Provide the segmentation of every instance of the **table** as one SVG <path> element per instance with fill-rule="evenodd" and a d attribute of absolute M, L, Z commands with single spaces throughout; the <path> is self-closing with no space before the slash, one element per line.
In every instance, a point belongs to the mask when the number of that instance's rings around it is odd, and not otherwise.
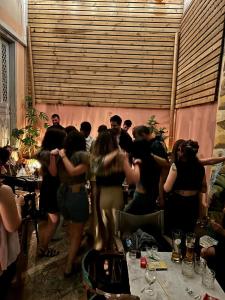
<path fill-rule="evenodd" d="M 159 252 L 160 259 L 165 261 L 168 267 L 168 270 L 157 271 L 157 280 L 154 285 L 155 295 L 148 299 L 167 300 L 190 300 L 195 298 L 189 295 L 185 289 L 190 287 L 194 294 L 195 295 L 203 295 L 207 293 L 211 296 L 213 296 L 221 300 L 225 300 L 225 294 L 220 286 L 216 280 L 214 289 L 208 289 L 202 285 L 201 280 L 201 275 L 194 273 L 194 278 L 188 278 L 182 275 L 181 270 L 181 264 L 176 264 L 171 261 L 171 252 Z M 145 269 L 140 268 L 140 259 L 136 259 L 134 260 L 129 257 L 129 253 L 128 252 L 126 257 L 128 269 L 130 289 L 131 294 L 134 295 L 139 296 L 141 300 L 146 300 L 146 295 L 140 292 L 147 286 L 144 275 L 145 273 Z M 145 252 L 142 252 L 142 256 L 146 256 Z"/>
<path fill-rule="evenodd" d="M 13 190 L 15 194 L 15 188 L 18 187 L 25 191 L 30 192 L 30 193 L 35 192 L 36 189 L 39 189 L 41 183 L 41 179 L 40 178 L 36 178 L 32 176 L 19 176 L 21 177 L 14 176 L 10 176 L 6 175 L 2 178 L 4 178 L 4 184 L 9 185 Z"/>

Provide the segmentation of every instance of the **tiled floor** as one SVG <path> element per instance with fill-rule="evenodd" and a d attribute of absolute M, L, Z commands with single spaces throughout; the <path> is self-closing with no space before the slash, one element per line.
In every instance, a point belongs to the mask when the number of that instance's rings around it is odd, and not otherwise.
<path fill-rule="evenodd" d="M 82 284 L 81 268 L 78 262 L 78 269 L 76 274 L 69 278 L 64 278 L 63 273 L 63 267 L 65 263 L 68 242 L 66 237 L 65 228 L 63 226 L 63 237 L 60 241 L 54 242 L 50 245 L 60 251 L 60 254 L 52 258 L 37 258 L 36 253 L 37 245 L 35 233 L 31 231 L 30 242 L 28 246 L 28 255 L 22 255 L 20 260 L 22 264 L 22 269 L 26 270 L 23 275 L 22 285 L 15 289 L 11 289 L 8 300 L 56 300 L 60 299 L 67 300 L 82 300 L 86 299 L 86 294 Z M 81 261 L 82 255 L 88 248 L 87 244 L 83 242 L 82 253 L 79 257 L 78 261 Z"/>

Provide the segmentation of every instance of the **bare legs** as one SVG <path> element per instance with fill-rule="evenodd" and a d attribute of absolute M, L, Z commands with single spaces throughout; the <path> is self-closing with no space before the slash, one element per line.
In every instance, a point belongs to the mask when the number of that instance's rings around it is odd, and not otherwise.
<path fill-rule="evenodd" d="M 55 232 L 59 222 L 59 214 L 57 213 L 48 213 L 48 220 L 46 225 L 44 227 L 43 225 L 41 236 L 41 248 L 42 248 L 47 251 L 48 245 Z"/>
<path fill-rule="evenodd" d="M 116 219 L 116 210 L 120 210 L 123 206 L 123 195 L 122 188 L 119 186 L 111 187 L 101 187 L 97 193 L 96 202 L 97 211 L 98 219 L 98 226 L 97 235 L 95 241 L 95 249 L 98 250 L 106 248 L 108 250 L 113 250 L 115 246 L 115 233 L 116 227 L 115 229 Z"/>
<path fill-rule="evenodd" d="M 115 226 L 116 222 L 116 210 L 112 208 L 113 209 L 108 209 L 102 210 L 102 216 L 105 228 L 105 232 L 106 234 L 104 243 L 105 243 L 104 245 L 107 250 L 115 250 L 115 245 L 116 247 L 115 240 L 116 230 Z"/>
<path fill-rule="evenodd" d="M 65 270 L 66 275 L 72 271 L 73 264 L 80 246 L 83 232 L 84 226 L 84 224 L 82 223 L 69 223 L 68 229 L 69 233 L 69 244 L 68 255 Z"/>

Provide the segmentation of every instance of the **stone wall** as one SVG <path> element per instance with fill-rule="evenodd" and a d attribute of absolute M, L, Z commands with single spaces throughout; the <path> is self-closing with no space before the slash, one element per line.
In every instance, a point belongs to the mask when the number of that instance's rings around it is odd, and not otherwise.
<path fill-rule="evenodd" d="M 222 62 L 221 75 L 219 90 L 218 95 L 218 106 L 216 120 L 216 128 L 215 135 L 214 150 L 213 152 L 214 156 L 225 156 L 225 45 L 224 47 L 223 58 Z M 224 207 L 225 203 L 225 164 L 221 163 L 214 166 L 212 171 L 211 182 L 210 200 L 211 200 L 210 210 L 215 210 L 221 212 Z"/>

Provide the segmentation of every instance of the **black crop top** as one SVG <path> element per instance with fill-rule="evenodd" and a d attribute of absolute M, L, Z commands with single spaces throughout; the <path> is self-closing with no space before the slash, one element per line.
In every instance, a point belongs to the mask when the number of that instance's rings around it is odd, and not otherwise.
<path fill-rule="evenodd" d="M 173 190 L 196 190 L 200 191 L 202 187 L 202 182 L 205 174 L 205 170 L 204 168 L 199 161 L 197 161 L 192 163 L 188 162 L 178 162 L 176 163 L 177 173 L 177 177 L 173 187 Z"/>
<path fill-rule="evenodd" d="M 117 172 L 106 176 L 96 176 L 96 184 L 99 186 L 122 186 L 122 184 L 125 178 L 125 176 L 124 172 Z"/>

